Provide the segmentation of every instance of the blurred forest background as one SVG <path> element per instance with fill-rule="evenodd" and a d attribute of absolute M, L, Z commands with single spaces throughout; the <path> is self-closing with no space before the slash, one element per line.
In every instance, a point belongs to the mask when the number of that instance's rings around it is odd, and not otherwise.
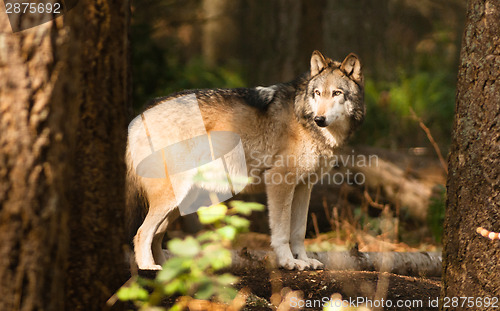
<path fill-rule="evenodd" d="M 490 309 L 480 298 L 499 297 L 500 266 L 491 258 L 500 258 L 497 236 L 487 230 L 499 231 L 499 127 L 499 57 L 500 3 L 496 0 L 468 0 L 445 0 L 156 0 L 132 1 L 132 13 L 128 1 L 82 1 L 62 18 L 14 34 L 7 18 L 0 19 L 0 310 L 83 310 L 126 309 L 113 293 L 124 284 L 127 292 L 142 302 L 148 294 L 137 275 L 125 229 L 125 172 L 126 127 L 131 118 L 131 96 L 136 116 L 150 99 L 184 89 L 265 85 L 287 81 L 308 70 L 311 52 L 316 49 L 339 61 L 352 51 L 360 56 L 364 65 L 367 113 L 365 123 L 340 153 L 344 156 L 377 156 L 377 164 L 365 166 L 345 161 L 329 174 L 363 174 L 364 183 L 321 183 L 313 188 L 307 224 L 306 250 L 319 252 L 348 250 L 352 265 L 364 260 L 363 252 L 410 252 L 396 256 L 378 256 L 384 263 L 359 271 L 288 272 L 243 264 L 241 288 L 249 287 L 256 300 L 274 310 L 290 288 L 300 289 L 307 298 L 321 299 L 337 292 L 344 297 L 364 297 L 400 300 L 455 297 L 475 298 L 477 308 Z M 206 296 L 212 286 L 226 287 L 236 281 L 230 277 L 199 274 L 208 265 L 221 267 L 220 253 L 189 238 L 183 248 L 177 239 L 202 228 L 186 216 L 168 232 L 171 249 L 181 250 L 158 276 L 161 286 L 152 285 L 157 292 L 179 292 L 188 288 L 184 280 L 194 276 L 192 289 Z M 247 251 L 271 249 L 266 211 L 255 211 L 248 223 L 239 219 L 230 226 L 251 228 L 232 242 L 232 248 L 249 263 L 257 262 Z M 398 261 L 419 277 L 409 278 L 399 271 L 389 276 L 391 258 L 418 257 L 421 251 L 435 252 L 421 256 L 440 266 L 432 279 L 420 273 L 410 261 Z M 48 15 L 19 14 L 18 26 L 31 26 Z M 265 202 L 265 194 L 239 198 L 249 201 Z M 209 226 L 221 235 L 231 235 L 229 231 L 215 225 Z M 154 294 L 148 303 L 160 303 L 160 296 Z M 202 232 L 197 241 L 208 239 Z M 210 257 L 197 257 L 200 251 Z"/>
<path fill-rule="evenodd" d="M 149 99 L 184 89 L 195 88 L 232 87 L 267 85 L 290 80 L 308 69 L 310 55 L 316 48 L 333 59 L 342 60 L 350 51 L 358 54 L 363 62 L 366 81 L 366 94 L 367 114 L 366 122 L 355 138 L 356 143 L 393 149 L 429 145 L 425 134 L 411 117 L 410 106 L 422 118 L 443 150 L 447 150 L 450 140 L 461 35 L 465 16 L 465 0 L 356 0 L 270 0 L 145 0 L 133 1 L 132 28 L 134 106 L 137 110 Z"/>
<path fill-rule="evenodd" d="M 337 231 L 337 241 L 341 241 L 339 230 L 346 230 L 342 221 L 358 223 L 360 228 L 371 228 L 375 235 L 383 233 L 384 221 L 377 216 L 387 214 L 394 232 L 383 236 L 397 237 L 393 241 L 406 234 L 405 242 L 417 245 L 426 239 L 431 243 L 440 243 L 445 204 L 445 175 L 430 141 L 412 112 L 416 114 L 429 129 L 445 159 L 450 146 L 460 46 L 466 10 L 465 0 L 314 0 L 143 0 L 132 2 L 132 49 L 133 103 L 136 115 L 151 98 L 186 89 L 267 85 L 288 81 L 308 70 L 311 52 L 317 49 L 327 56 L 340 61 L 350 52 L 358 53 L 364 66 L 367 116 L 363 125 L 349 143 L 353 146 L 363 146 L 364 153 L 376 153 L 384 161 L 378 171 L 367 171 L 367 187 L 354 189 L 345 185 L 335 190 L 320 188 L 313 195 L 311 210 L 315 219 L 309 219 L 308 237 L 311 232 Z M 265 228 L 252 228 L 265 233 Z M 249 198 L 262 201 L 266 199 Z"/>

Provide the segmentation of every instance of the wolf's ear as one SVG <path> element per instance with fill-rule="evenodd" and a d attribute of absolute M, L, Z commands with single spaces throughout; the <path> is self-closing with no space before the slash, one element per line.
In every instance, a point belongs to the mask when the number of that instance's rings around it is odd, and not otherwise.
<path fill-rule="evenodd" d="M 355 53 L 350 53 L 344 60 L 341 65 L 340 68 L 347 76 L 351 77 L 354 81 L 358 83 L 362 83 L 363 81 L 362 67 L 358 57 Z"/>
<path fill-rule="evenodd" d="M 328 66 L 327 62 L 324 57 L 319 51 L 315 50 L 312 54 L 310 62 L 311 66 L 310 72 L 312 77 L 316 75 L 322 70 L 326 67 Z"/>

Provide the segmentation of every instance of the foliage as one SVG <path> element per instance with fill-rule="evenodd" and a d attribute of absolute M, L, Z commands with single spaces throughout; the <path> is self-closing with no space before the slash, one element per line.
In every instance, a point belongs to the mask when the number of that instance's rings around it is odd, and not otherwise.
<path fill-rule="evenodd" d="M 418 114 L 429 127 L 436 139 L 443 144 L 448 144 L 452 126 L 455 90 L 454 79 L 449 73 L 437 72 L 420 72 L 410 75 L 402 71 L 398 80 L 394 82 L 377 82 L 368 78 L 365 87 L 365 100 L 367 107 L 367 117 L 357 136 L 358 142 L 385 147 L 399 147 L 407 145 L 421 144 L 425 142 L 425 136 L 419 128 L 417 123 L 411 118 L 410 107 Z M 420 135 L 420 140 L 415 139 Z"/>
<path fill-rule="evenodd" d="M 436 242 L 440 243 L 442 238 L 446 204 L 446 188 L 442 185 L 438 185 L 434 190 L 434 195 L 431 197 L 428 211 L 428 215 L 427 219 L 429 228 Z"/>
<path fill-rule="evenodd" d="M 239 232 L 248 231 L 249 221 L 237 214 L 248 215 L 255 211 L 263 210 L 263 205 L 256 203 L 250 203 L 239 201 L 231 201 L 228 206 L 224 204 L 218 204 L 207 207 L 201 207 L 197 212 L 201 223 L 211 228 L 201 233 L 195 237 L 189 236 L 184 239 L 174 238 L 167 243 L 167 248 L 173 256 L 165 262 L 154 280 L 147 279 L 136 276 L 130 284 L 119 289 L 117 295 L 120 300 L 133 301 L 140 310 L 147 310 L 155 307 L 155 310 L 165 310 L 159 306 L 161 301 L 164 297 L 178 295 L 182 296 L 170 310 L 183 310 L 183 304 L 191 298 L 205 300 L 215 299 L 220 302 L 227 302 L 233 299 L 238 292 L 232 286 L 239 280 L 234 276 L 228 273 L 219 273 L 220 270 L 231 266 L 231 253 L 228 248 Z"/>
<path fill-rule="evenodd" d="M 185 89 L 200 88 L 231 88 L 242 87 L 246 85 L 241 76 L 241 70 L 236 63 L 223 66 L 217 66 L 213 67 L 208 65 L 201 57 L 195 57 L 184 63 L 177 57 L 170 55 L 170 57 L 166 60 L 169 67 L 169 82 L 163 90 L 165 94 Z"/>
<path fill-rule="evenodd" d="M 381 79 L 377 76 L 367 78 L 365 85 L 365 102 L 367 106 L 367 117 L 356 138 L 358 143 L 392 148 L 407 147 L 428 144 L 427 138 L 418 125 L 411 117 L 410 110 L 411 107 L 429 128 L 437 142 L 445 149 L 451 142 L 451 134 L 455 103 L 456 81 L 458 62 L 458 55 L 457 51 L 460 44 L 460 37 L 457 33 L 457 29 L 452 22 L 445 22 L 439 19 L 430 18 L 432 30 L 422 37 L 411 53 L 412 62 L 402 63 L 397 64 L 396 68 L 386 68 L 392 72 L 396 72 L 396 77 L 389 79 Z"/>
<path fill-rule="evenodd" d="M 362 5 L 344 0 L 335 4 L 330 0 L 325 4 L 330 10 L 333 4 L 338 18 L 328 20 L 315 26 L 316 37 L 321 38 L 324 51 L 338 60 L 349 52 L 356 52 L 364 61 L 364 71 L 367 78 L 367 115 L 365 123 L 357 134 L 357 143 L 397 148 L 427 144 L 426 137 L 406 112 L 412 107 L 428 126 L 442 148 L 449 144 L 454 105 L 455 81 L 458 65 L 458 57 L 465 10 L 464 0 L 426 1 L 411 1 L 397 0 L 372 3 L 367 1 Z M 223 87 L 239 87 L 273 81 L 274 77 L 289 76 L 307 70 L 307 58 L 315 47 L 307 39 L 303 44 L 293 45 L 293 49 L 277 48 L 291 39 L 310 38 L 309 28 L 299 26 L 311 16 L 322 16 L 321 7 L 310 6 L 300 22 L 290 16 L 288 11 L 276 6 L 282 17 L 277 23 L 271 13 L 271 21 L 267 21 L 269 5 L 261 3 L 233 2 L 229 1 L 223 19 L 207 20 L 204 2 L 195 0 L 173 1 L 155 1 L 132 1 L 133 10 L 131 30 L 134 104 L 137 110 L 153 97 L 162 96 L 185 89 Z M 213 66 L 207 64 L 202 55 L 206 55 L 204 30 L 208 23 L 215 23 L 221 21 L 233 20 L 236 36 L 228 36 L 224 41 L 230 50 L 219 51 Z M 363 19 L 362 26 L 351 24 L 358 20 Z M 332 25 L 338 22 L 343 26 L 332 29 Z M 263 81 L 263 77 L 271 79 Z"/>
<path fill-rule="evenodd" d="M 133 85 L 133 96 L 134 108 L 139 110 L 150 100 L 155 97 L 165 96 L 175 92 L 187 89 L 208 88 L 232 88 L 245 86 L 246 82 L 242 78 L 242 70 L 240 65 L 235 62 L 229 62 L 222 66 L 210 66 L 200 57 L 194 57 L 187 60 L 183 59 L 181 54 L 176 53 L 172 53 L 166 48 L 152 40 L 151 37 L 153 32 L 151 24 L 143 23 L 132 26 L 132 36 L 134 43 L 132 46 L 132 73 L 134 78 Z M 175 46 L 175 41 L 172 41 L 170 45 Z"/>
<path fill-rule="evenodd" d="M 132 83 L 133 87 L 132 94 L 134 107 L 138 109 L 148 100 L 158 94 L 160 89 L 167 83 L 167 79 L 164 73 L 168 72 L 163 48 L 151 39 L 152 29 L 151 24 L 142 23 L 136 24 L 131 29 L 131 37 L 134 43 L 131 45 L 132 53 L 132 73 L 133 79 Z"/>

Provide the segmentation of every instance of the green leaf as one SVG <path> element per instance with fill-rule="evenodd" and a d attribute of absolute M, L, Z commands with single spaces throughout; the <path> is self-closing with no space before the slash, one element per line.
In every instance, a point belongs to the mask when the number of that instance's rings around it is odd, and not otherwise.
<path fill-rule="evenodd" d="M 212 258 L 207 256 L 202 256 L 202 257 L 197 259 L 196 263 L 199 269 L 202 270 L 206 270 L 212 266 Z"/>
<path fill-rule="evenodd" d="M 218 289 L 218 294 L 217 296 L 220 302 L 221 301 L 227 303 L 231 302 L 236 296 L 238 292 L 237 290 L 231 287 L 222 287 Z"/>
<path fill-rule="evenodd" d="M 240 189 L 244 188 L 247 184 L 251 183 L 253 179 L 250 177 L 246 177 L 238 175 L 234 176 L 235 175 L 231 176 L 231 183 L 233 184 L 233 188 L 237 188 Z"/>
<path fill-rule="evenodd" d="M 149 297 L 149 293 L 143 288 L 138 285 L 138 284 L 134 282 L 128 287 L 121 287 L 116 294 L 119 299 L 123 301 L 130 300 L 146 301 Z"/>
<path fill-rule="evenodd" d="M 160 282 L 168 282 L 176 277 L 181 274 L 189 270 L 189 266 L 186 266 L 185 258 L 175 257 L 171 258 L 164 263 L 161 271 L 159 271 L 157 275 L 156 280 Z"/>
<path fill-rule="evenodd" d="M 176 255 L 180 256 L 189 257 L 193 257 L 197 255 L 200 251 L 200 245 L 198 241 L 192 237 L 188 237 L 183 240 L 177 238 L 169 241 L 167 245 L 169 250 Z"/>
<path fill-rule="evenodd" d="M 207 178 L 202 170 L 198 169 L 194 177 L 193 176 L 193 180 L 195 183 L 199 183 L 207 182 L 211 181 Z"/>
<path fill-rule="evenodd" d="M 144 278 L 140 277 L 137 277 L 136 282 L 138 285 L 144 288 L 149 287 L 154 287 L 155 283 L 155 280 L 153 279 Z"/>
<path fill-rule="evenodd" d="M 239 229 L 248 229 L 250 225 L 250 221 L 242 217 L 238 216 L 234 215 L 236 216 L 227 216 L 225 219 L 226 223 Z"/>
<path fill-rule="evenodd" d="M 207 249 L 205 253 L 204 258 L 207 258 L 211 264 L 211 265 L 214 270 L 218 270 L 227 267 L 231 265 L 232 260 L 230 251 L 224 248 L 220 247 L 216 248 L 211 248 Z"/>
<path fill-rule="evenodd" d="M 213 284 L 209 281 L 207 281 L 200 284 L 195 294 L 195 298 L 198 299 L 207 300 L 212 297 L 215 293 L 215 289 Z"/>
<path fill-rule="evenodd" d="M 224 274 L 217 276 L 217 282 L 221 285 L 227 286 L 235 284 L 239 279 L 235 276 L 229 273 L 224 273 Z"/>
<path fill-rule="evenodd" d="M 201 233 L 197 236 L 197 240 L 200 242 L 208 242 L 215 241 L 219 239 L 219 236 L 213 231 L 208 231 Z"/>
<path fill-rule="evenodd" d="M 216 232 L 222 236 L 224 238 L 232 241 L 235 237 L 237 232 L 236 228 L 232 226 L 225 226 L 216 230 Z"/>
<path fill-rule="evenodd" d="M 179 278 L 176 278 L 171 281 L 164 286 L 163 290 L 166 295 L 171 295 L 177 293 L 182 294 L 186 294 L 188 289 L 185 281 Z"/>
<path fill-rule="evenodd" d="M 211 224 L 223 219 L 227 212 L 227 208 L 225 205 L 221 204 L 217 204 L 207 207 L 201 207 L 199 208 L 197 214 L 198 212 L 199 219 L 202 224 Z"/>
<path fill-rule="evenodd" d="M 167 310 L 169 311 L 182 311 L 182 309 L 179 303 L 175 303 L 170 309 Z"/>
<path fill-rule="evenodd" d="M 254 211 L 263 211 L 265 207 L 264 205 L 258 203 L 252 202 L 247 202 L 235 200 L 230 202 L 230 206 L 233 208 L 236 213 L 239 213 L 247 216 L 251 214 L 253 210 Z"/>

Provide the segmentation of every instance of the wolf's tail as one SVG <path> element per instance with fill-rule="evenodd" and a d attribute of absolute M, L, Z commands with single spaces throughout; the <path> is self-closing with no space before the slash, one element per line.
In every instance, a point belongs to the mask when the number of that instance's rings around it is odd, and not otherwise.
<path fill-rule="evenodd" d="M 125 156 L 127 170 L 126 181 L 126 210 L 125 215 L 127 236 L 129 241 L 132 241 L 147 212 L 147 206 L 145 194 L 140 180 L 135 171 L 129 146 L 127 142 L 126 154 L 126 158 Z"/>

